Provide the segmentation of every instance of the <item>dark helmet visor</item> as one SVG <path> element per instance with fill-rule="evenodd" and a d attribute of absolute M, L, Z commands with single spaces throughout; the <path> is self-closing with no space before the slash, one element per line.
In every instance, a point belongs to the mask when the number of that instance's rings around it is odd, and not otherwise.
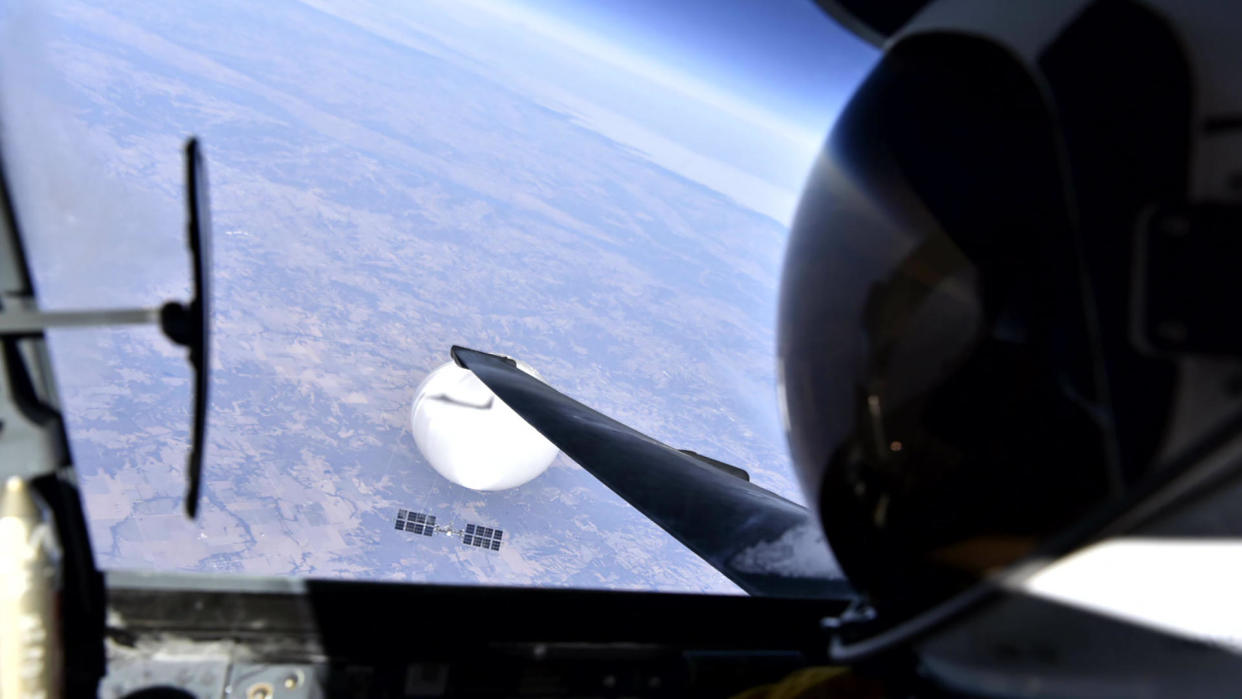
<path fill-rule="evenodd" d="M 958 36 L 933 36 L 908 41 L 889 52 L 843 113 L 809 180 L 791 235 L 783 276 L 779 338 L 780 374 L 791 447 L 808 497 L 817 502 L 827 537 L 847 576 L 893 621 L 916 612 L 1018 559 L 1115 490 L 1086 313 L 1051 119 L 1027 72 L 995 45 Z"/>

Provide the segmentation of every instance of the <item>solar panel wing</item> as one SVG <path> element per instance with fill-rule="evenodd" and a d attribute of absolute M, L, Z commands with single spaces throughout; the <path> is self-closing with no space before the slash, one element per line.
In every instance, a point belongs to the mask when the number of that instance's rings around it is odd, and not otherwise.
<path fill-rule="evenodd" d="M 464 545 L 498 552 L 503 534 L 502 530 L 475 524 L 466 524 L 462 539 Z"/>
<path fill-rule="evenodd" d="M 430 536 L 434 533 L 435 516 L 404 509 L 398 509 L 394 529 L 406 531 L 415 535 Z"/>

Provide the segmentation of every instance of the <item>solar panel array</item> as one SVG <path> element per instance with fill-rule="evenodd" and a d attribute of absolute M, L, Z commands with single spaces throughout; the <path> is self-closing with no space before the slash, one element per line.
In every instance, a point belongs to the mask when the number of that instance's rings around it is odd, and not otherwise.
<path fill-rule="evenodd" d="M 501 542 L 503 530 L 480 526 L 467 523 L 462 541 L 464 545 L 478 547 L 498 552 Z"/>
<path fill-rule="evenodd" d="M 395 530 L 403 530 L 417 535 L 430 536 L 435 532 L 436 517 L 432 515 L 399 509 L 397 515 L 395 526 Z"/>

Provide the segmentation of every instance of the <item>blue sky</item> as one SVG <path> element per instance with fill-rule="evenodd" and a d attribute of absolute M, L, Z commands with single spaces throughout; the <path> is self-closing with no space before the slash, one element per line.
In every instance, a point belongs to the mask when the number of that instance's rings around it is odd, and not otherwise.
<path fill-rule="evenodd" d="M 624 46 L 635 53 L 730 92 L 767 111 L 778 114 L 802 130 L 815 133 L 830 124 L 858 82 L 879 55 L 876 49 L 853 36 L 808 0 L 593 0 L 509 0 L 545 17 L 557 19 L 585 33 Z"/>
<path fill-rule="evenodd" d="M 432 12 L 409 14 L 408 6 L 389 5 L 388 21 L 412 21 L 424 30 L 460 39 L 453 48 L 490 66 L 497 79 L 549 107 L 575 115 L 585 125 L 636 150 L 666 168 L 720 192 L 744 206 L 786 224 L 791 221 L 803 181 L 828 130 L 852 92 L 876 60 L 878 52 L 851 36 L 807 0 L 672 2 L 603 0 L 586 4 L 562 0 L 455 0 Z"/>

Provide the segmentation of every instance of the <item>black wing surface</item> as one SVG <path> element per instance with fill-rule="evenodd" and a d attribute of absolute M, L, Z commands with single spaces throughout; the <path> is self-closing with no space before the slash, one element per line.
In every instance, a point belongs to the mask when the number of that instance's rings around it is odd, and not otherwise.
<path fill-rule="evenodd" d="M 705 461 L 703 457 L 685 453 L 638 432 L 566 396 L 518 368 L 512 359 L 455 346 L 451 350 L 455 362 L 471 371 L 505 403 L 566 454 L 621 497 L 749 594 L 788 597 L 849 597 L 850 590 L 831 555 L 816 521 L 807 509 L 751 483 L 735 473 Z"/>

